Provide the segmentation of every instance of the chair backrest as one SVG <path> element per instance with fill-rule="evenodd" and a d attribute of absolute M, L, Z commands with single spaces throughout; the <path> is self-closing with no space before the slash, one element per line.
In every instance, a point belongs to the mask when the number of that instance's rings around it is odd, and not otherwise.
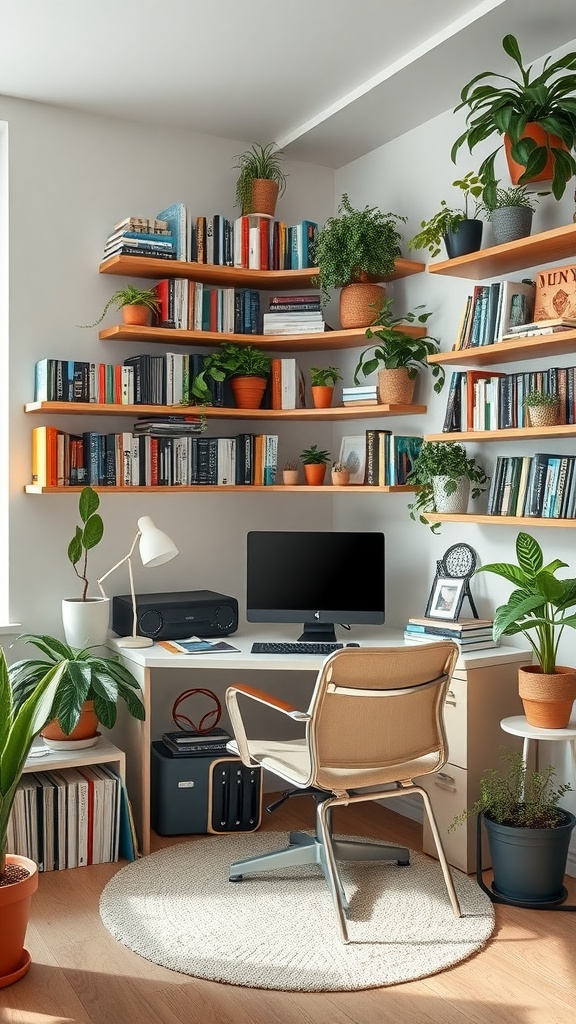
<path fill-rule="evenodd" d="M 363 784 L 369 785 L 394 777 L 395 766 L 412 763 L 418 770 L 400 777 L 407 778 L 437 770 L 448 760 L 443 718 L 445 696 L 458 654 L 457 644 L 449 641 L 403 647 L 346 649 L 338 650 L 326 660 L 317 679 L 309 710 L 310 717 L 307 733 L 315 785 L 330 789 L 346 789 Z"/>

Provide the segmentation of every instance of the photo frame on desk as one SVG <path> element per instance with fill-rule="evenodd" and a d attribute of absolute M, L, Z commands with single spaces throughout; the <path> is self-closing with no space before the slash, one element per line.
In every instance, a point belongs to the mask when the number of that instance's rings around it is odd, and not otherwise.
<path fill-rule="evenodd" d="M 341 441 L 339 461 L 347 466 L 350 472 L 349 485 L 359 485 L 364 484 L 366 453 L 366 435 L 358 435 L 356 436 L 344 436 Z"/>
<path fill-rule="evenodd" d="M 434 581 L 426 608 L 425 615 L 432 618 L 454 621 L 458 619 L 460 613 L 465 592 L 465 579 L 461 578 L 441 577 L 437 576 Z"/>

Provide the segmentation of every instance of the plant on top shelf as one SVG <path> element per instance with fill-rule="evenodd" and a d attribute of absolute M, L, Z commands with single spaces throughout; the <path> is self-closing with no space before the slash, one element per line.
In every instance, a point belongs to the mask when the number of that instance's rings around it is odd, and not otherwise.
<path fill-rule="evenodd" d="M 463 207 L 450 208 L 445 200 L 441 201 L 439 210 L 427 221 L 422 221 L 420 225 L 421 230 L 408 243 L 410 249 L 428 249 L 433 258 L 440 254 L 442 241 L 446 242 L 446 236 L 457 232 L 463 221 L 476 221 L 481 205 L 480 199 L 484 187 L 482 177 L 470 171 L 460 179 L 455 180 L 452 185 L 463 192 Z M 477 249 L 480 247 L 482 230 L 480 221 L 480 225 Z"/>
<path fill-rule="evenodd" d="M 440 394 L 446 377 L 443 368 L 440 364 L 428 364 L 427 357 L 439 351 L 439 341 L 429 336 L 415 337 L 401 328 L 403 324 L 425 325 L 432 313 L 418 311 L 424 309 L 423 304 L 399 317 L 394 317 L 391 312 L 392 300 L 385 298 L 377 315 L 375 324 L 366 330 L 366 339 L 379 339 L 376 343 L 362 352 L 354 372 L 354 381 L 358 386 L 361 372 L 366 378 L 378 370 L 395 371 L 394 378 L 402 376 L 406 389 L 400 395 L 401 400 L 409 404 L 412 399 L 415 381 L 420 370 L 430 368 L 435 381 L 433 390 Z M 387 376 L 379 373 L 379 399 L 382 404 L 398 404 L 398 382 L 392 381 L 392 387 L 397 386 L 392 394 L 386 390 Z"/>
<path fill-rule="evenodd" d="M 134 286 L 128 285 L 123 289 L 117 290 L 110 298 L 106 304 L 100 316 L 94 323 L 87 325 L 76 325 L 82 328 L 91 328 L 96 326 L 101 323 L 110 307 L 115 304 L 117 309 L 123 309 L 126 307 L 141 307 L 147 316 L 149 311 L 156 315 L 159 313 L 160 305 L 156 291 L 153 289 L 139 289 Z"/>
<path fill-rule="evenodd" d="M 241 208 L 242 216 L 254 213 L 274 214 L 277 198 L 285 193 L 287 175 L 282 169 L 281 163 L 284 153 L 273 143 L 263 146 L 254 143 L 249 150 L 237 156 L 235 167 L 239 172 L 236 184 L 236 205 Z M 265 197 L 260 201 L 258 191 L 254 195 L 254 182 L 266 182 Z"/>
<path fill-rule="evenodd" d="M 490 217 L 494 210 L 520 207 L 528 209 L 534 212 L 540 197 L 548 193 L 541 193 L 529 192 L 526 186 L 511 186 L 509 187 L 497 187 L 494 194 L 485 191 L 480 206 L 480 211 Z"/>
<path fill-rule="evenodd" d="M 271 371 L 271 357 L 264 352 L 251 345 L 238 345 L 231 343 L 222 343 L 217 350 L 205 357 L 202 371 L 194 377 L 190 390 L 193 397 L 206 404 L 211 401 L 211 393 L 207 378 L 220 382 L 228 378 L 243 377 L 253 377 L 262 378 L 265 388 L 265 382 Z"/>
<path fill-rule="evenodd" d="M 471 497 L 475 499 L 487 488 L 489 481 L 482 467 L 476 463 L 476 459 L 468 457 L 465 447 L 457 443 L 424 441 L 407 479 L 408 483 L 418 487 L 415 499 L 407 505 L 411 519 L 431 526 L 432 532 L 437 532 L 441 524 L 437 523 L 430 524 L 425 514 L 436 511 L 443 511 L 437 507 L 444 499 L 456 494 L 459 483 L 463 478 L 472 484 Z"/>
<path fill-rule="evenodd" d="M 87 572 L 88 551 L 94 548 L 102 538 L 104 530 L 103 522 L 98 510 L 100 503 L 99 495 L 89 486 L 85 486 L 79 494 L 79 514 L 83 525 L 77 525 L 74 536 L 68 545 L 67 554 L 77 576 L 83 584 L 82 593 L 82 601 L 86 601 L 89 587 Z"/>
<path fill-rule="evenodd" d="M 312 257 L 319 270 L 312 280 L 313 285 L 320 287 L 324 306 L 331 299 L 331 289 L 341 288 L 345 291 L 350 285 L 367 284 L 384 280 L 394 274 L 396 258 L 400 256 L 402 236 L 397 227 L 397 221 L 405 222 L 406 218 L 393 213 L 383 213 L 379 208 L 366 206 L 362 209 L 356 209 L 351 205 L 348 195 L 343 193 L 337 215 L 329 217 L 318 233 Z M 372 283 L 367 292 L 367 319 L 360 323 L 349 323 L 343 311 L 343 297 L 341 293 L 340 317 L 343 327 L 367 326 L 375 318 L 369 304 L 383 298 L 383 288 Z"/>
<path fill-rule="evenodd" d="M 549 193 L 528 192 L 527 186 L 519 185 L 505 188 L 497 187 L 495 191 L 485 188 L 481 205 L 481 211 L 492 222 L 495 244 L 504 244 L 529 235 L 531 230 L 533 215 L 540 197 Z"/>
<path fill-rule="evenodd" d="M 470 152 L 479 144 L 495 135 L 499 137 L 499 146 L 483 160 L 478 171 L 485 183 L 487 201 L 491 202 L 497 186 L 494 168 L 495 159 L 503 144 L 512 161 L 519 167 L 509 166 L 513 183 L 522 185 L 534 180 L 552 180 L 551 190 L 557 201 L 561 198 L 568 182 L 576 173 L 576 161 L 572 155 L 576 140 L 576 52 L 570 52 L 552 63 L 546 58 L 541 72 L 532 78 L 533 65 L 524 67 L 517 39 L 509 33 L 502 39 L 502 48 L 518 67 L 519 79 L 487 70 L 477 75 L 461 90 L 461 100 L 454 112 L 467 108 L 466 128 L 453 145 L 451 152 L 454 163 L 460 148 L 466 143 Z M 539 137 L 533 138 L 532 125 L 539 128 Z"/>

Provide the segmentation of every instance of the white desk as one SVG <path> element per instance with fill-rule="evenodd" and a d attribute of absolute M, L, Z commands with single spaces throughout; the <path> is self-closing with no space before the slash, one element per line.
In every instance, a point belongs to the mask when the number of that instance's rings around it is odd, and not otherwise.
<path fill-rule="evenodd" d="M 222 654 L 192 655 L 174 654 L 157 645 L 139 649 L 119 648 L 112 638 L 107 644 L 119 656 L 141 685 L 146 714 L 144 723 L 131 718 L 123 707 L 119 706 L 117 724 L 111 735 L 115 743 L 126 752 L 127 785 L 143 854 L 150 851 L 150 742 L 160 737 L 162 730 L 155 729 L 152 719 L 152 689 L 157 687 L 162 674 L 169 670 L 184 670 L 191 675 L 183 687 L 206 686 L 206 673 L 233 671 L 238 682 L 238 673 L 270 672 L 307 673 L 312 686 L 323 660 L 321 656 L 293 655 L 254 655 L 250 653 L 253 641 L 294 641 L 299 631 L 297 626 L 277 627 L 272 633 L 269 627 L 245 629 L 227 639 L 240 651 Z M 360 627 L 349 632 L 337 629 L 338 642 L 356 641 L 365 647 L 404 646 L 403 631 Z M 479 668 L 493 664 L 495 654 L 500 664 L 518 661 L 518 648 L 501 647 L 461 655 L 457 666 Z M 215 674 L 212 686 L 222 698 L 229 680 L 221 687 Z"/>

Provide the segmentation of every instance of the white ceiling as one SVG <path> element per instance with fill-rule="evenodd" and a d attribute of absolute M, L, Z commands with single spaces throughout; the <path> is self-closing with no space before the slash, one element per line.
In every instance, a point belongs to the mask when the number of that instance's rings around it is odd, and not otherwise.
<path fill-rule="evenodd" d="M 41 0 L 0 0 L 0 94 L 153 124 L 162 123 L 215 136 L 251 142 L 277 142 L 290 157 L 338 168 L 456 104 L 463 84 L 481 70 L 511 70 L 500 41 L 509 31 L 517 36 L 525 59 L 531 61 L 576 38 L 576 0 L 379 0 Z"/>

